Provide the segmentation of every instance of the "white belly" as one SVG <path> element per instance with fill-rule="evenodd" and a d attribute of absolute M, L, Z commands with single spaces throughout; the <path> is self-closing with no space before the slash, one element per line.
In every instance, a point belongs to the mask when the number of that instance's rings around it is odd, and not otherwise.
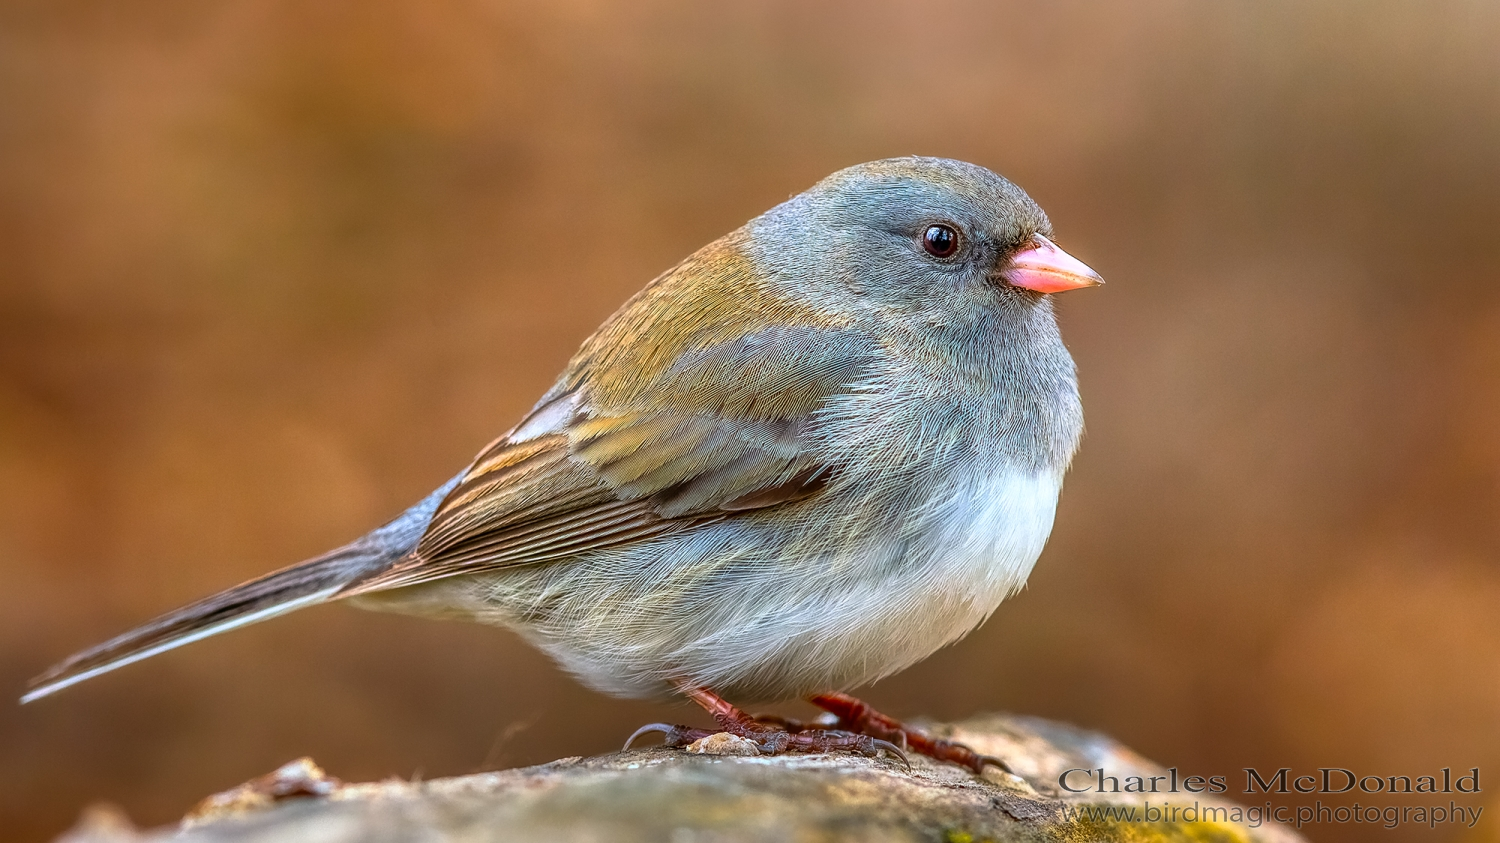
<path fill-rule="evenodd" d="M 750 664 L 715 663 L 709 648 L 691 647 L 703 656 L 698 666 L 708 687 L 744 685 L 754 697 L 771 688 L 771 696 L 796 696 L 860 686 L 905 669 L 978 627 L 1007 596 L 1022 588 L 1051 531 L 1060 484 L 1056 478 L 1014 475 L 987 479 L 933 502 L 925 534 L 906 545 L 905 559 L 870 565 L 864 575 L 850 570 L 828 579 L 772 615 L 777 621 L 746 633 L 726 628 L 723 643 L 734 640 L 740 653 L 763 653 Z M 890 551 L 884 548 L 870 551 L 872 559 Z"/>
<path fill-rule="evenodd" d="M 1061 478 L 1008 472 L 976 477 L 935 494 L 894 531 L 902 536 L 837 550 L 806 535 L 799 538 L 747 530 L 742 523 L 723 522 L 701 531 L 597 554 L 467 578 L 456 578 L 392 592 L 379 608 L 429 615 L 455 616 L 512 627 L 593 688 L 625 697 L 670 696 L 674 679 L 694 682 L 738 701 L 784 699 L 859 686 L 904 669 L 971 631 L 1025 582 L 1051 530 Z"/>

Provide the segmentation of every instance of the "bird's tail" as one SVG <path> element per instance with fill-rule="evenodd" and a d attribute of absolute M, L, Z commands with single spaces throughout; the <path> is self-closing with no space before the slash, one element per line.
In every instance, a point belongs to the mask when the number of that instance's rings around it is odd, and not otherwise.
<path fill-rule="evenodd" d="M 229 589 L 169 613 L 103 643 L 73 655 L 32 680 L 21 702 L 30 702 L 90 678 L 201 639 L 332 599 L 350 582 L 388 567 L 412 551 L 441 500 L 453 486 L 457 477 L 392 522 L 339 549 Z"/>

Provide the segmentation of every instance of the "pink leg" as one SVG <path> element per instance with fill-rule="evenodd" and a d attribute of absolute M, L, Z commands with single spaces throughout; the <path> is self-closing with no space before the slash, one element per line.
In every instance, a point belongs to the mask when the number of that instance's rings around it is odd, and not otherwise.
<path fill-rule="evenodd" d="M 760 722 L 709 690 L 683 684 L 678 689 L 703 708 L 719 723 L 720 730 L 708 730 L 665 724 L 650 724 L 636 731 L 625 744 L 627 750 L 640 735 L 655 732 L 663 733 L 667 746 L 683 746 L 718 732 L 726 732 L 753 742 L 763 754 L 773 755 L 788 752 L 823 753 L 841 750 L 857 752 L 871 757 L 887 752 L 905 761 L 905 756 L 897 746 L 880 737 L 848 731 L 796 728 L 789 730 L 776 724 Z"/>
<path fill-rule="evenodd" d="M 978 774 L 987 765 L 993 765 L 1007 772 L 1012 772 L 1003 760 L 990 756 L 980 755 L 965 745 L 934 737 L 921 730 L 910 727 L 877 711 L 857 698 L 841 693 L 830 693 L 811 696 L 808 701 L 838 717 L 836 728 L 866 735 L 893 743 L 927 757 L 965 767 Z"/>

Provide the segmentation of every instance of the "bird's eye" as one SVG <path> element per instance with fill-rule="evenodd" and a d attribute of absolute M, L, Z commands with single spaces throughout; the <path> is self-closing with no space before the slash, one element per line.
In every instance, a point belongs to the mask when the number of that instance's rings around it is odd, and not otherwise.
<path fill-rule="evenodd" d="M 955 229 L 947 225 L 936 224 L 927 228 L 923 236 L 923 245 L 926 251 L 935 257 L 942 258 L 950 257 L 957 251 L 959 244 L 959 235 Z"/>

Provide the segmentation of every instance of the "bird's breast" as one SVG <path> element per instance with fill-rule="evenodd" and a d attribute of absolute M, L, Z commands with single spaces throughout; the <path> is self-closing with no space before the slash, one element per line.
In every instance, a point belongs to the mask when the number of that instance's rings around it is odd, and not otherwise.
<path fill-rule="evenodd" d="M 796 585 L 745 590 L 739 597 L 744 614 L 719 629 L 713 637 L 718 641 L 733 640 L 737 661 L 706 660 L 696 666 L 706 680 L 759 697 L 772 698 L 859 686 L 902 670 L 975 629 L 1005 598 L 1023 586 L 1050 533 L 1059 490 L 1059 476 L 1012 470 L 960 478 L 950 487 L 935 489 L 913 524 L 892 513 L 890 533 L 855 547 L 844 547 L 835 555 L 800 560 Z"/>

